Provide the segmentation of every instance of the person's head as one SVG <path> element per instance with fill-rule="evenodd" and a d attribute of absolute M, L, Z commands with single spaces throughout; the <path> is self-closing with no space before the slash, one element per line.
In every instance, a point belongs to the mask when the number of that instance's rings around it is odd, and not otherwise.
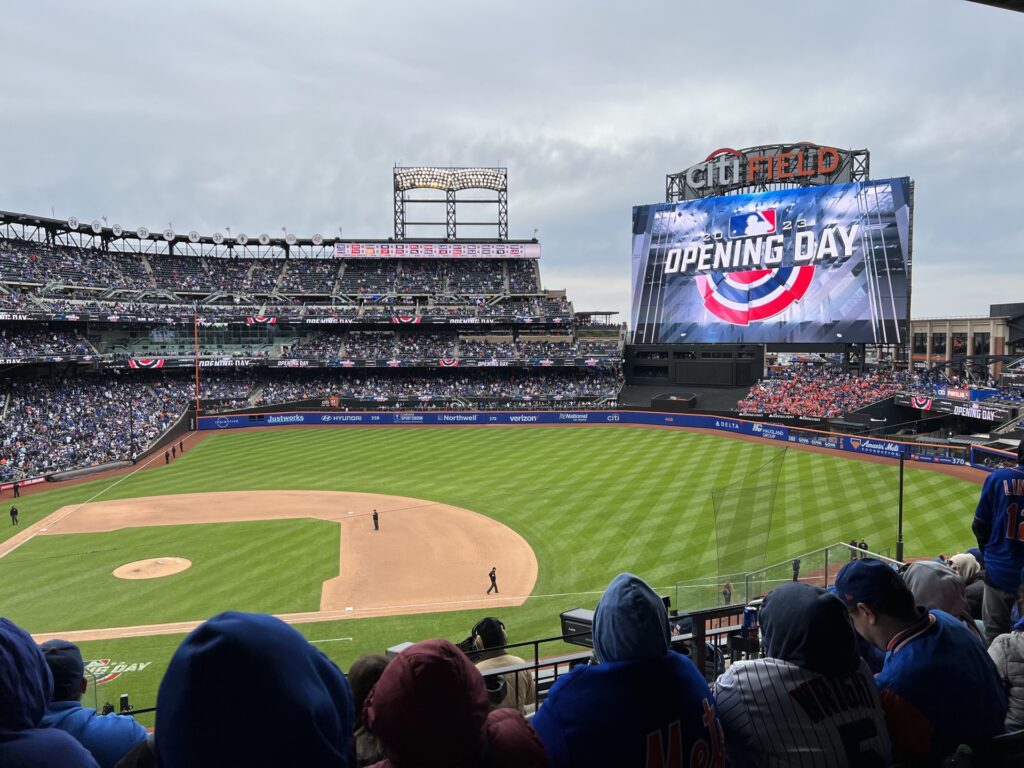
<path fill-rule="evenodd" d="M 661 597 L 645 582 L 637 576 L 629 573 L 621 573 L 609 583 L 596 608 L 593 623 L 594 654 L 599 662 L 632 661 L 660 658 L 668 653 L 670 642 L 670 632 L 667 610 Z"/>
<path fill-rule="evenodd" d="M 842 602 L 824 589 L 804 583 L 792 582 L 778 586 L 768 593 L 758 613 L 765 656 L 782 660 L 816 673 L 834 677 L 852 674 L 859 666 L 855 635 L 848 613 Z"/>
<path fill-rule="evenodd" d="M 87 679 L 84 674 L 84 663 L 79 647 L 71 642 L 59 639 L 53 639 L 43 643 L 40 647 L 51 673 L 53 681 L 52 702 L 79 701 L 87 689 Z"/>
<path fill-rule="evenodd" d="M 481 733 L 488 715 L 489 703 L 483 677 L 464 653 L 447 640 L 435 639 L 414 644 L 393 658 L 367 697 L 363 712 L 363 720 L 369 731 L 379 739 L 389 759 L 398 766 L 467 766 L 475 764 L 479 756 Z"/>
<path fill-rule="evenodd" d="M 953 568 L 966 585 L 975 579 L 980 570 L 980 565 L 974 555 L 967 553 L 959 553 L 951 556 L 950 560 Z"/>
<path fill-rule="evenodd" d="M 887 564 L 877 559 L 864 559 L 849 562 L 838 572 L 835 584 L 837 597 L 846 605 L 854 627 L 861 636 L 884 650 L 892 637 L 918 618 L 914 597 L 901 576 Z"/>
<path fill-rule="evenodd" d="M 504 648 L 509 642 L 505 624 L 495 617 L 487 617 L 476 623 L 471 632 L 474 648 L 481 652 L 481 659 L 504 654 Z"/>
<path fill-rule="evenodd" d="M 961 616 L 967 613 L 967 606 L 964 581 L 952 568 L 935 561 L 918 561 L 909 565 L 903 573 L 904 582 L 913 594 L 915 603 L 928 609 L 938 609 L 955 616 Z"/>
<path fill-rule="evenodd" d="M 353 697 L 355 718 L 358 723 L 366 697 L 379 679 L 390 660 L 385 654 L 363 654 L 353 662 L 348 671 L 347 678 Z"/>
<path fill-rule="evenodd" d="M 212 618 L 188 635 L 174 653 L 158 690 L 156 722 L 156 756 L 161 768 L 199 768 L 228 765 L 271 766 L 298 764 L 347 768 L 353 729 L 352 699 L 347 682 L 338 668 L 294 629 L 273 616 L 229 611 Z"/>

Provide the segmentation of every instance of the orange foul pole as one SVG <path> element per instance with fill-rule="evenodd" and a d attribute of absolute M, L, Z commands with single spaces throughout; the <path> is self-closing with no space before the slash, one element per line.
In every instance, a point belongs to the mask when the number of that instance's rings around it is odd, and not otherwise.
<path fill-rule="evenodd" d="M 200 411 L 200 392 L 199 369 L 198 321 L 197 305 L 194 304 L 193 320 L 194 342 L 194 360 L 195 382 L 195 391 L 196 417 L 198 418 Z"/>

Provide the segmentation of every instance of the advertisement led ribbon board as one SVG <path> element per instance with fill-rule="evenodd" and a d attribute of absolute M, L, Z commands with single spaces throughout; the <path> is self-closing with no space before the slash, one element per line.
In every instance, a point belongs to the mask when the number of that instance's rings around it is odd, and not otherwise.
<path fill-rule="evenodd" d="M 909 312 L 911 187 L 908 177 L 640 206 L 633 209 L 632 276 L 632 324 L 635 343 L 901 343 L 905 337 Z"/>

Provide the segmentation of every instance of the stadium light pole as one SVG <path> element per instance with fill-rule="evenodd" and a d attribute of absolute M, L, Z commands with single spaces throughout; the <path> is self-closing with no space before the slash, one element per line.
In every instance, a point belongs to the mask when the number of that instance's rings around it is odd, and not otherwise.
<path fill-rule="evenodd" d="M 904 548 L 903 533 L 904 482 L 904 457 L 901 453 L 899 464 L 899 486 L 898 509 L 898 527 L 896 549 L 896 560 L 901 563 L 903 562 L 903 552 Z"/>

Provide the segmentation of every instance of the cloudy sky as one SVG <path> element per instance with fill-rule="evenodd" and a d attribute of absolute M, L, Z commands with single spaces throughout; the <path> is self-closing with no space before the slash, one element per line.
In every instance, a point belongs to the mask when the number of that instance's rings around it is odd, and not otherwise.
<path fill-rule="evenodd" d="M 1024 16 L 959 0 L 784 0 L 771 4 L 741 0 L 675 0 L 671 2 L 580 0 L 330 2 L 322 0 L 145 3 L 36 1 L 6 4 L 0 35 L 0 209 L 93 218 L 159 230 L 171 222 L 177 231 L 289 232 L 375 238 L 392 233 L 391 167 L 395 164 L 508 166 L 511 236 L 528 238 L 539 229 L 545 287 L 566 288 L 579 309 L 616 309 L 628 318 L 631 205 L 664 199 L 664 176 L 701 160 L 714 148 L 803 140 L 872 151 L 872 177 L 908 175 L 916 180 L 913 316 L 987 313 L 989 303 L 1024 300 L 1020 223 L 1024 180 Z"/>

